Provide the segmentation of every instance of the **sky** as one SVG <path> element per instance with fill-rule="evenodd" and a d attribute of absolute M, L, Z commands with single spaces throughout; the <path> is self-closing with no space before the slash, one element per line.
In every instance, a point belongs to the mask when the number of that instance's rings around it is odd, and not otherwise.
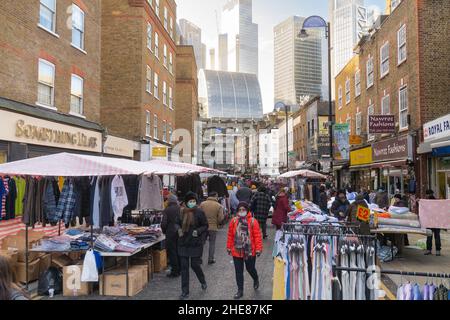
<path fill-rule="evenodd" d="M 273 110 L 274 100 L 274 86 L 273 81 L 274 76 L 273 31 L 274 26 L 291 16 L 296 15 L 307 17 L 311 15 L 320 15 L 328 20 L 328 0 L 253 0 L 253 22 L 259 24 L 259 78 L 263 100 L 264 112 L 269 112 Z M 209 48 L 217 48 L 217 28 L 216 11 L 220 22 L 220 17 L 223 6 L 227 0 L 176 0 L 177 6 L 177 19 L 183 18 L 192 22 L 202 29 L 202 42 L 206 44 L 208 48 L 208 59 L 209 57 Z M 385 10 L 386 0 L 364 0 L 367 7 L 376 6 L 382 13 Z M 209 58 L 207 65 L 209 67 Z"/>

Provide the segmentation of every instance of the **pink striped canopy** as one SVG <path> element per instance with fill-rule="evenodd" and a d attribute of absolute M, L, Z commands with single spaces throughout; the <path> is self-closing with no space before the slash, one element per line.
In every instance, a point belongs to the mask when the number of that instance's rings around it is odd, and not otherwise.
<path fill-rule="evenodd" d="M 175 162 L 171 161 L 161 160 L 152 160 L 146 163 L 153 167 L 158 168 L 156 172 L 151 173 L 164 174 L 177 174 L 198 173 L 209 173 L 226 174 L 226 173 L 215 169 L 209 168 L 188 163 Z"/>

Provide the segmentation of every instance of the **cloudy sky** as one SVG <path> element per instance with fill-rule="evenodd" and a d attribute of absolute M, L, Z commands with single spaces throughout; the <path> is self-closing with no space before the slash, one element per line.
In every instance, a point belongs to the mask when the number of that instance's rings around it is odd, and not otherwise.
<path fill-rule="evenodd" d="M 273 79 L 274 75 L 273 66 L 273 27 L 290 16 L 297 15 L 306 17 L 312 15 L 320 15 L 325 18 L 328 18 L 328 0 L 253 0 L 253 21 L 259 25 L 259 52 L 260 56 L 259 67 L 259 78 L 263 97 L 264 113 L 273 110 Z M 177 6 L 177 19 L 184 18 L 194 23 L 202 29 L 202 41 L 207 45 L 208 49 L 217 47 L 217 30 L 216 11 L 218 16 L 219 22 L 222 8 L 226 0 L 176 0 Z M 386 0 L 365 0 L 366 6 L 373 6 L 384 12 Z"/>

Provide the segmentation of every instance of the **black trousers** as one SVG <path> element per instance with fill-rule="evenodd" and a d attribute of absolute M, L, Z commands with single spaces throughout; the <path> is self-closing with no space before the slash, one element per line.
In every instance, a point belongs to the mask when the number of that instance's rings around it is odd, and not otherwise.
<path fill-rule="evenodd" d="M 256 257 L 248 257 L 247 261 L 243 259 L 243 258 L 239 258 L 233 257 L 235 269 L 237 286 L 239 291 L 243 291 L 244 289 L 244 263 L 246 268 L 246 269 L 254 281 L 258 280 L 258 274 L 255 267 L 256 263 Z"/>
<path fill-rule="evenodd" d="M 257 220 L 259 224 L 261 230 L 264 237 L 267 236 L 267 218 L 263 219 L 259 218 L 257 218 Z"/>
<path fill-rule="evenodd" d="M 432 236 L 428 237 L 427 238 L 427 250 L 432 251 L 432 245 L 433 237 L 434 234 L 435 239 L 436 251 L 441 251 L 441 239 L 440 235 L 441 229 L 431 229 L 433 233 L 433 234 Z"/>
<path fill-rule="evenodd" d="M 174 274 L 179 274 L 180 272 L 180 260 L 178 255 L 177 246 L 177 239 L 175 238 L 167 238 L 166 241 L 167 257 L 168 255 L 169 264 L 171 268 L 171 272 Z"/>
<path fill-rule="evenodd" d="M 206 282 L 204 274 L 201 267 L 202 261 L 201 257 L 180 257 L 181 267 L 182 292 L 186 294 L 189 294 L 189 262 L 190 260 L 191 267 L 196 275 L 198 279 L 201 284 L 205 284 Z"/>

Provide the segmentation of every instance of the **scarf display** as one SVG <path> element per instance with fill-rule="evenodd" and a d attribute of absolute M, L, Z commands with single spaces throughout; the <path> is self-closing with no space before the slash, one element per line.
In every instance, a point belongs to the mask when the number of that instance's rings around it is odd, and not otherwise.
<path fill-rule="evenodd" d="M 235 249 L 242 254 L 245 260 L 251 255 L 251 242 L 247 217 L 243 217 L 245 218 L 239 218 L 238 225 L 236 230 L 235 239 Z"/>

